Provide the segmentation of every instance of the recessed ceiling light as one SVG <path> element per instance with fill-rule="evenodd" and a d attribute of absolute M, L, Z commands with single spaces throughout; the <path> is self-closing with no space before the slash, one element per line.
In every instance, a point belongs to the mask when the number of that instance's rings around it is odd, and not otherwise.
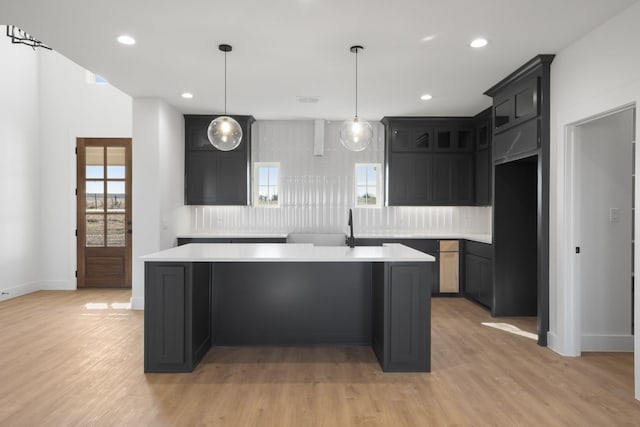
<path fill-rule="evenodd" d="M 432 99 L 433 98 L 431 94 L 424 94 L 419 98 L 422 100 L 427 101 Z"/>
<path fill-rule="evenodd" d="M 430 35 L 423 37 L 420 41 L 424 43 L 427 42 L 434 40 L 437 37 L 434 35 Z"/>
<path fill-rule="evenodd" d="M 185 99 L 191 99 L 193 98 L 193 94 L 188 92 L 185 92 L 181 94 L 181 97 Z"/>
<path fill-rule="evenodd" d="M 122 44 L 127 45 L 134 45 L 136 42 L 134 38 L 130 36 L 126 35 L 121 35 L 117 37 L 117 41 Z"/>
<path fill-rule="evenodd" d="M 470 46 L 474 48 L 478 48 L 485 47 L 488 43 L 488 41 L 486 39 L 482 38 L 477 38 L 473 40 L 472 40 L 470 44 Z"/>

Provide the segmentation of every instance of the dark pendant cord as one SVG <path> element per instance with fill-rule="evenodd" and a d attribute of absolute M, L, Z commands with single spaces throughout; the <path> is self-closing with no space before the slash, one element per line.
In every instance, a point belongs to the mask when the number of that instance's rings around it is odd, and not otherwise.
<path fill-rule="evenodd" d="M 356 68 L 355 85 L 355 118 L 359 117 L 358 116 L 358 50 L 360 50 L 356 48 L 355 51 L 356 61 L 356 65 L 355 70 Z"/>
<path fill-rule="evenodd" d="M 227 53 L 225 50 L 224 55 L 225 62 L 224 79 L 224 114 L 226 117 L 227 111 Z"/>

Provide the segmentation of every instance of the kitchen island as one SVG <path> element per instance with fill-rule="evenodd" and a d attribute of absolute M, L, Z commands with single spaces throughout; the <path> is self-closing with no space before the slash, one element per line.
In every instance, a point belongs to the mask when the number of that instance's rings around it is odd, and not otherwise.
<path fill-rule="evenodd" d="M 188 244 L 141 257 L 145 262 L 145 372 L 191 372 L 211 347 L 221 346 L 314 345 L 371 345 L 384 372 L 430 372 L 430 270 L 433 266 L 434 257 L 400 244 L 349 248 L 345 246 L 322 247 L 309 244 Z"/>

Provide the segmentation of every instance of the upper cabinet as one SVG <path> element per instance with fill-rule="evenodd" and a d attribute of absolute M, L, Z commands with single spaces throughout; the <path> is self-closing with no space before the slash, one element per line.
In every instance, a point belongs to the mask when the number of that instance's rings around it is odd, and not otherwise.
<path fill-rule="evenodd" d="M 492 109 L 490 107 L 485 110 L 474 117 L 476 141 L 475 170 L 475 197 L 476 205 L 481 206 L 492 206 L 492 171 L 493 167 L 492 160 Z"/>
<path fill-rule="evenodd" d="M 422 206 L 437 205 L 441 206 L 474 205 L 474 194 L 475 190 L 474 179 L 475 146 L 476 132 L 473 118 L 385 117 L 382 121 L 385 126 L 387 178 L 387 199 L 389 206 Z"/>
<path fill-rule="evenodd" d="M 388 140 L 392 151 L 397 152 L 425 152 L 433 149 L 433 130 L 431 127 L 418 124 L 394 124 L 388 131 Z"/>
<path fill-rule="evenodd" d="M 251 116 L 232 116 L 242 127 L 243 137 L 239 147 L 234 150 L 226 152 L 218 150 L 210 144 L 207 135 L 207 130 L 210 122 L 218 116 L 204 115 L 185 115 L 185 205 L 249 205 L 249 180 L 251 145 L 251 124 L 256 120 Z"/>
<path fill-rule="evenodd" d="M 549 83 L 550 65 L 555 55 L 538 55 L 496 85 L 484 92 L 493 98 L 493 162 L 498 164 L 520 159 L 531 156 L 546 150 L 544 138 L 548 135 L 549 95 Z"/>

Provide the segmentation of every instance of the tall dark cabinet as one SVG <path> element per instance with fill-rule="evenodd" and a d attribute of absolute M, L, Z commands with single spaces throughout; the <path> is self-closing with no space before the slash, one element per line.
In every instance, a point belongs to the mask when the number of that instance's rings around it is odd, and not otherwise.
<path fill-rule="evenodd" d="M 538 315 L 538 343 L 546 346 L 549 327 L 549 220 L 550 90 L 550 66 L 555 55 L 538 55 L 484 93 L 493 98 L 492 117 L 493 148 L 492 157 L 494 178 L 493 197 L 494 295 L 493 315 Z"/>
<path fill-rule="evenodd" d="M 241 125 L 243 132 L 243 137 L 239 147 L 234 150 L 226 152 L 218 150 L 211 145 L 207 137 L 207 130 L 210 122 L 218 116 L 206 115 L 185 115 L 185 205 L 248 205 L 250 201 L 250 190 L 249 186 L 251 143 L 251 124 L 256 120 L 251 116 L 232 116 Z"/>

